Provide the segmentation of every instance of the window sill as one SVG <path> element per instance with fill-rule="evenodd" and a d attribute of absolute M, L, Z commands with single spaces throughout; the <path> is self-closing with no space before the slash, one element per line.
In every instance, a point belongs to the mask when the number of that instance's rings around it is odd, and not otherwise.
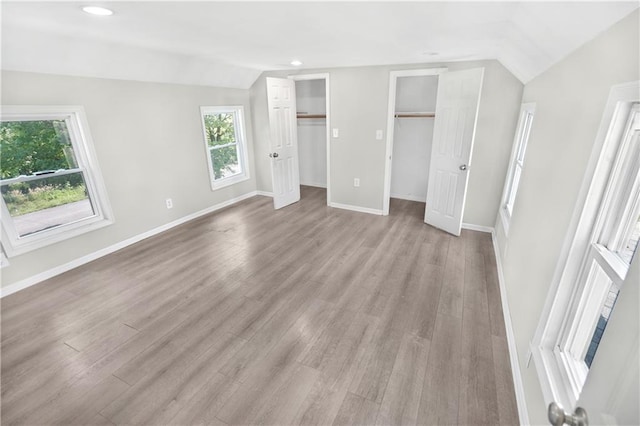
<path fill-rule="evenodd" d="M 250 176 L 247 174 L 241 174 L 217 181 L 212 181 L 211 184 L 212 192 L 229 186 L 249 180 Z"/>
<path fill-rule="evenodd" d="M 83 220 L 67 226 L 62 226 L 45 234 L 37 235 L 33 235 L 33 238 L 27 239 L 27 238 L 16 241 L 11 241 L 5 232 L 3 232 L 3 246 L 9 258 L 24 254 L 34 250 L 38 249 L 79 236 L 86 233 L 94 231 L 113 224 L 113 220 L 98 217 Z"/>

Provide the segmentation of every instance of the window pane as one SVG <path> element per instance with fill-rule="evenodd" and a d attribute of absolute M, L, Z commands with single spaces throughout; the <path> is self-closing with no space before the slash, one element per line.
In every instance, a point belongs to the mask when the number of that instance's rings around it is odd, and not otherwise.
<path fill-rule="evenodd" d="M 234 125 L 234 113 L 220 113 L 218 114 L 210 114 L 204 115 L 205 132 L 209 148 L 210 147 L 228 144 L 236 141 Z"/>
<path fill-rule="evenodd" d="M 242 171 L 238 159 L 238 148 L 236 144 L 228 147 L 216 148 L 210 149 L 215 180 L 221 179 L 242 173 Z"/>
<path fill-rule="evenodd" d="M 590 368 L 596 352 L 606 327 L 619 293 L 619 288 L 603 273 L 598 276 L 602 282 L 598 284 L 608 286 L 609 288 L 604 304 L 602 308 L 584 360 L 588 367 Z"/>
<path fill-rule="evenodd" d="M 37 172 L 76 168 L 77 164 L 70 139 L 66 122 L 62 120 L 43 120 L 39 121 L 7 121 L 0 123 L 0 166 L 2 179 L 13 178 L 22 175 L 31 175 Z"/>
<path fill-rule="evenodd" d="M 60 176 L 46 177 L 26 182 L 7 184 L 1 186 L 2 196 L 13 220 L 17 233 L 21 237 L 81 220 L 96 215 L 87 194 L 83 173 L 77 172 Z"/>

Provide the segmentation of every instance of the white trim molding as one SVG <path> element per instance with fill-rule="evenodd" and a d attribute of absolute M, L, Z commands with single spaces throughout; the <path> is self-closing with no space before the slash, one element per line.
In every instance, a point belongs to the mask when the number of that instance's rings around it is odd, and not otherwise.
<path fill-rule="evenodd" d="M 515 394 L 519 418 L 520 425 L 529 425 L 530 423 L 523 384 L 518 357 L 517 349 L 509 307 L 501 257 L 498 243 L 496 237 L 495 230 L 492 230 L 491 235 L 495 255 L 501 301 L 510 361 Z"/>
<path fill-rule="evenodd" d="M 256 191 L 250 192 L 222 202 L 207 208 L 160 226 L 99 250 L 76 259 L 64 264 L 32 276 L 2 288 L 0 288 L 0 298 L 7 296 L 73 269 L 117 251 L 131 245 L 148 238 L 197 218 L 224 208 L 257 195 L 264 195 L 269 194 Z"/>
<path fill-rule="evenodd" d="M 329 207 L 337 208 L 347 210 L 358 212 L 371 214 L 378 215 L 383 215 L 382 210 L 378 209 L 374 209 L 365 207 L 351 205 L 339 203 L 331 202 L 329 205 Z"/>
<path fill-rule="evenodd" d="M 494 232 L 494 228 L 489 226 L 479 225 L 468 223 L 462 223 L 461 226 L 462 229 L 476 231 L 493 234 Z"/>
<path fill-rule="evenodd" d="M 412 195 L 403 195 L 391 194 L 390 197 L 391 198 L 404 200 L 420 202 L 425 203 L 426 201 L 426 196 L 424 197 L 420 197 Z"/>
<path fill-rule="evenodd" d="M 300 185 L 303 186 L 308 186 L 313 187 L 326 189 L 327 187 L 327 185 L 322 183 L 315 183 L 301 182 Z"/>

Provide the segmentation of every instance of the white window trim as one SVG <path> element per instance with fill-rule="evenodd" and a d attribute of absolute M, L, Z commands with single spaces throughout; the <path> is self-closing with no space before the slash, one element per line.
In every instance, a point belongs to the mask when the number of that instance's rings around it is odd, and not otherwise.
<path fill-rule="evenodd" d="M 244 110 L 243 106 L 201 106 L 201 120 L 204 144 L 212 191 L 242 182 L 250 179 L 248 152 L 245 129 Z M 229 177 L 216 180 L 215 177 L 210 151 L 207 141 L 207 137 L 204 116 L 214 114 L 225 113 L 234 112 L 234 130 L 239 153 L 238 157 L 241 164 L 242 173 Z"/>
<path fill-rule="evenodd" d="M 607 195 L 607 187 L 611 170 L 615 162 L 618 143 L 622 137 L 632 103 L 640 101 L 640 81 L 613 86 L 610 92 L 601 122 L 567 233 L 537 329 L 531 344 L 531 350 L 546 404 L 554 401 L 567 408 L 575 407 L 588 369 L 578 366 L 559 350 L 562 339 L 566 339 L 567 324 L 585 304 L 578 301 L 587 298 L 584 289 L 585 280 L 581 280 L 579 275 L 582 272 L 597 231 L 600 210 L 603 200 Z"/>
<path fill-rule="evenodd" d="M 83 106 L 2 106 L 1 116 L 2 120 L 40 120 L 63 119 L 67 121 L 70 138 L 74 148 L 74 153 L 85 177 L 85 183 L 95 215 L 87 218 L 22 237 L 17 234 L 4 200 L 1 200 L 2 246 L 9 258 L 68 239 L 112 224 L 114 220 L 106 189 L 97 159 L 85 112 Z"/>
<path fill-rule="evenodd" d="M 529 114 L 533 118 L 535 111 L 536 103 L 522 103 L 518 121 L 507 172 L 499 211 L 502 225 L 505 235 L 508 235 L 509 227 L 515 203 L 515 198 L 510 212 L 507 204 L 509 196 L 512 191 L 512 187 L 514 182 L 515 172 L 516 167 L 520 167 L 521 172 L 520 177 L 522 177 L 522 173 L 526 151 L 531 130 L 531 125 L 527 131 L 527 135 L 522 135 L 525 130 L 526 118 Z M 522 144 L 523 160 L 522 164 L 518 164 L 518 154 Z"/>

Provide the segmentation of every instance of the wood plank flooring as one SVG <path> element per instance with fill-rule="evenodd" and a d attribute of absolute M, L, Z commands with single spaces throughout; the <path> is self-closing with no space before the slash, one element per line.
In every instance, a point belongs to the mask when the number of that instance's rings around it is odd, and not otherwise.
<path fill-rule="evenodd" d="M 514 425 L 518 422 L 493 251 L 489 234 L 466 231 L 458 239 L 422 223 L 424 204 L 392 199 L 390 216 L 382 217 L 325 207 L 326 191 L 303 186 L 301 202 L 274 212 L 271 199 L 258 196 L 168 231 L 1 300 L 1 420 L 4 425 L 58 424 L 63 425 L 174 424 L 187 425 L 310 424 L 317 425 L 494 424 Z"/>

